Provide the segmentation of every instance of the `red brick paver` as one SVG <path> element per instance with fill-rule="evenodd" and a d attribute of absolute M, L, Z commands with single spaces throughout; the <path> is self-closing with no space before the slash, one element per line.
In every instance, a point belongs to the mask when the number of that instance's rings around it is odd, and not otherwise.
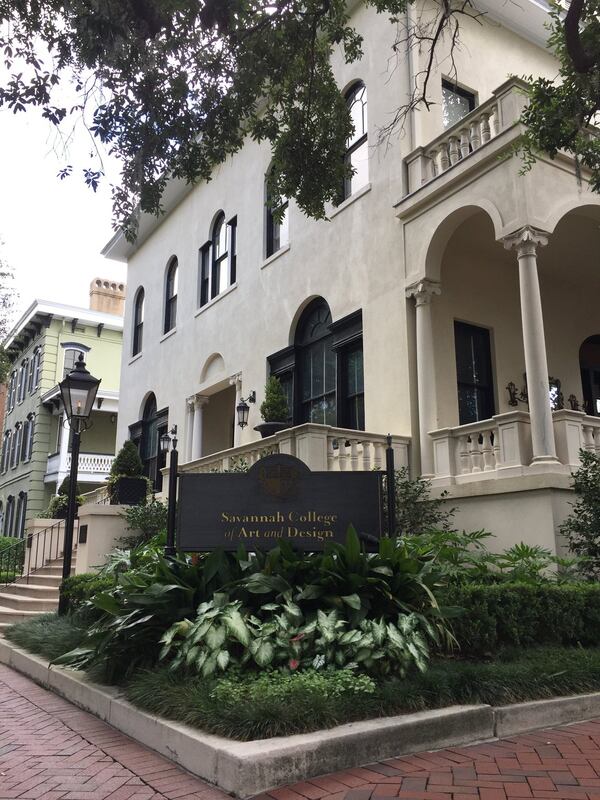
<path fill-rule="evenodd" d="M 179 768 L 172 762 L 145 748 L 91 715 L 78 709 L 67 701 L 39 687 L 29 680 L 6 667 L 0 665 L 0 800 L 230 800 L 228 795 Z"/>
<path fill-rule="evenodd" d="M 482 744 L 403 756 L 286 786 L 259 796 L 253 800 L 388 800 L 393 797 L 403 800 L 542 800 L 600 800 L 600 719 L 554 729 L 549 729 Z"/>

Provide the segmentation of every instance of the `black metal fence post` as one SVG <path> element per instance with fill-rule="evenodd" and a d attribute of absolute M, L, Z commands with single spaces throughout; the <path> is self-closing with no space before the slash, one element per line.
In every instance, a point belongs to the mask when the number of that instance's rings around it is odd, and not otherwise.
<path fill-rule="evenodd" d="M 79 421 L 74 421 L 72 441 L 71 462 L 68 504 L 63 545 L 63 564 L 62 577 L 63 581 L 71 575 L 74 522 L 77 511 L 77 482 L 80 445 L 80 438 Z M 61 590 L 59 597 L 58 615 L 66 615 L 68 608 L 68 601 Z M 45 535 L 44 537 L 44 547 L 42 557 L 43 563 L 45 555 Z"/>
<path fill-rule="evenodd" d="M 394 538 L 396 535 L 395 485 L 394 451 L 392 447 L 392 437 L 388 434 L 387 438 L 386 457 L 386 473 L 387 495 L 387 512 L 388 534 L 389 538 Z"/>
<path fill-rule="evenodd" d="M 175 439 L 175 443 L 170 453 L 169 472 L 169 489 L 167 519 L 167 539 L 164 551 L 165 557 L 174 556 L 176 552 L 175 541 L 176 511 L 176 506 L 178 458 L 178 453 Z"/>

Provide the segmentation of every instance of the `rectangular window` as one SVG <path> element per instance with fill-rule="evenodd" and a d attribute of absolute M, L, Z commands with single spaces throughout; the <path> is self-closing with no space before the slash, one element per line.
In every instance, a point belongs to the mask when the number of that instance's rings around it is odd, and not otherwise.
<path fill-rule="evenodd" d="M 237 257 L 237 217 L 234 217 L 228 224 L 229 248 L 229 255 L 230 261 L 229 265 L 230 269 L 230 285 L 233 285 L 236 281 Z"/>
<path fill-rule="evenodd" d="M 459 419 L 461 425 L 491 418 L 495 412 L 492 364 L 489 329 L 455 321 L 454 325 Z"/>
<path fill-rule="evenodd" d="M 206 243 L 200 250 L 199 277 L 199 308 L 207 304 L 209 300 L 210 263 L 210 243 Z"/>
<path fill-rule="evenodd" d="M 443 123 L 445 128 L 451 127 L 458 123 L 461 119 L 474 110 L 476 103 L 475 94 L 458 86 L 452 82 L 447 80 L 442 80 L 442 105 Z"/>
<path fill-rule="evenodd" d="M 365 430 L 364 389 L 363 358 L 362 340 L 350 347 L 346 348 L 341 355 L 342 359 L 343 418 L 342 423 L 343 427 L 355 430 Z"/>

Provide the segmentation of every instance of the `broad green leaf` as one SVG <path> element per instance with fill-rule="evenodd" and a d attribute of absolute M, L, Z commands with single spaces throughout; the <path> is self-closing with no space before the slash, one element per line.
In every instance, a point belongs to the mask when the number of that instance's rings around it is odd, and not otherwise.
<path fill-rule="evenodd" d="M 238 610 L 233 610 L 224 616 L 223 620 L 230 634 L 246 647 L 249 645 L 250 637 L 248 629 L 242 616 Z"/>
<path fill-rule="evenodd" d="M 352 608 L 356 610 L 360 610 L 361 606 L 361 600 L 358 594 L 355 593 L 350 595 L 342 596 L 342 601 Z"/>

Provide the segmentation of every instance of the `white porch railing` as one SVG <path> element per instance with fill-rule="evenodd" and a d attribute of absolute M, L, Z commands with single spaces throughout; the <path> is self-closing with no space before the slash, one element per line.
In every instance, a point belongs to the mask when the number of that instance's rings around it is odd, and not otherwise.
<path fill-rule="evenodd" d="M 254 464 L 257 460 L 271 453 L 284 453 L 293 455 L 304 461 L 312 471 L 355 471 L 385 468 L 386 435 L 376 434 L 308 423 L 282 431 L 272 436 L 222 451 L 181 465 L 180 472 L 220 472 Z M 408 437 L 392 436 L 396 468 L 408 467 L 408 450 L 410 441 Z M 168 475 L 168 468 L 162 471 Z"/>
<path fill-rule="evenodd" d="M 104 454 L 80 453 L 78 467 L 78 474 L 104 474 L 108 475 L 115 457 L 114 455 Z M 71 466 L 71 454 L 68 454 L 66 468 L 69 470 Z"/>
<path fill-rule="evenodd" d="M 532 451 L 529 412 L 515 411 L 498 415 L 488 420 L 452 428 L 441 429 L 430 433 L 433 445 L 434 465 L 433 485 L 442 486 L 525 474 L 532 460 Z M 580 464 L 580 449 L 600 454 L 600 418 L 588 416 L 582 412 L 563 409 L 552 413 L 558 463 L 556 469 L 568 474 Z"/>
<path fill-rule="evenodd" d="M 526 102 L 525 84 L 517 79 L 510 79 L 493 93 L 493 97 L 476 108 L 453 126 L 447 129 L 427 146 L 418 148 L 406 158 L 407 172 L 407 194 L 411 193 L 448 170 L 456 164 L 466 159 L 519 120 L 523 108 Z"/>

